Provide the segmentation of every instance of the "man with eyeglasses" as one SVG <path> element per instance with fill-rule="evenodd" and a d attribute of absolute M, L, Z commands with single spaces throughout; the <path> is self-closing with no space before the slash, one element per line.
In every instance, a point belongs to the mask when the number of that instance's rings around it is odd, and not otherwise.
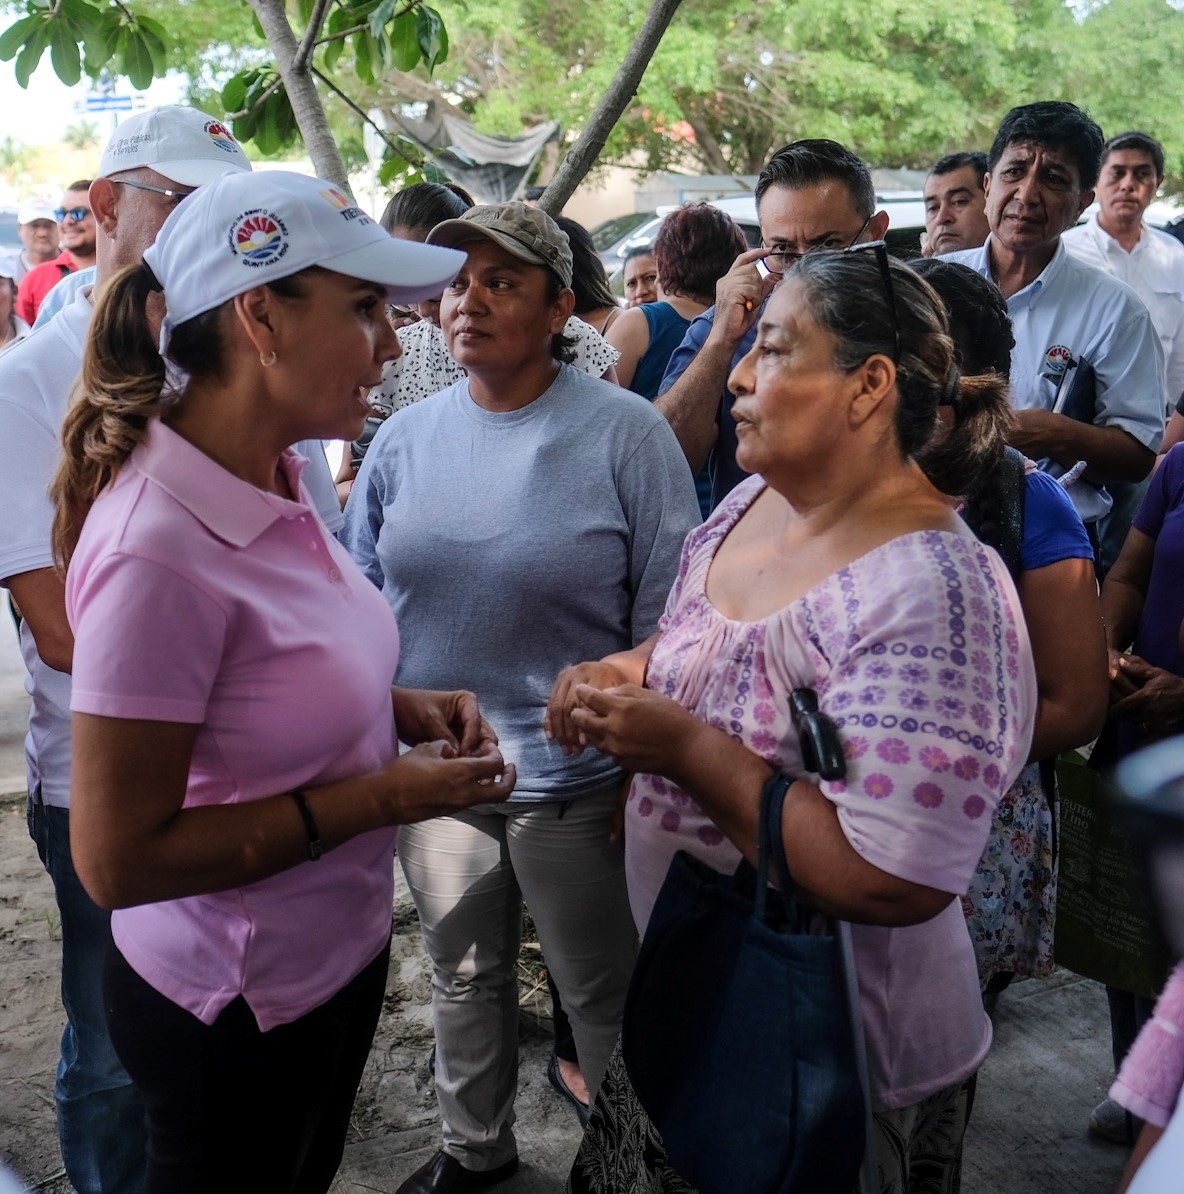
<path fill-rule="evenodd" d="M 92 902 L 73 871 L 69 840 L 71 631 L 66 619 L 63 580 L 55 570 L 50 538 L 52 509 L 46 493 L 58 461 L 60 428 L 81 364 L 92 308 L 90 289 L 83 289 L 51 322 L 0 356 L 0 584 L 6 587 L 21 617 L 20 638 L 33 702 L 26 748 L 29 777 L 29 829 L 53 882 L 60 915 L 62 951 L 62 998 L 68 1016 L 54 1091 L 63 1164 L 72 1187 L 81 1194 L 139 1194 L 145 1182 L 144 1113 L 139 1097 L 114 1053 L 107 1030 L 102 999 L 102 970 L 110 939 L 109 914 Z M 172 208 L 195 188 L 228 172 L 251 169 L 247 156 L 218 121 L 192 108 L 164 107 L 137 114 L 121 125 L 104 151 L 99 176 L 87 191 L 68 193 L 66 203 L 86 210 L 86 219 L 97 231 L 97 286 L 127 266 L 138 264 Z M 324 471 L 332 501 L 336 501 L 326 465 Z"/>
<path fill-rule="evenodd" d="M 696 318 L 669 363 L 655 404 L 670 423 L 695 474 L 710 461 L 713 509 L 746 476 L 735 462 L 736 428 L 731 412 L 733 397 L 725 385 L 734 365 L 750 350 L 764 303 L 785 274 L 806 253 L 819 249 L 841 249 L 881 239 L 888 226 L 888 213 L 875 210 L 875 191 L 868 168 L 850 151 L 832 140 L 806 139 L 782 147 L 772 156 L 759 177 L 755 192 L 763 246 L 743 253 L 717 285 L 715 306 Z"/>
<path fill-rule="evenodd" d="M 29 324 L 33 324 L 45 295 L 65 276 L 77 270 L 93 266 L 95 262 L 97 230 L 89 198 L 90 180 L 80 180 L 71 184 L 65 191 L 61 207 L 53 213 L 59 224 L 59 244 L 62 251 L 52 260 L 32 268 L 20 281 L 17 299 L 17 315 Z"/>
<path fill-rule="evenodd" d="M 1046 101 L 1013 108 L 1001 123 L 990 152 L 985 185 L 989 237 L 984 247 L 948 254 L 942 259 L 967 265 L 995 283 L 1006 299 L 1015 337 L 1010 378 L 1015 417 L 1009 442 L 1054 476 L 1066 477 L 1067 491 L 1097 546 L 1097 522 L 1112 507 L 1107 482 L 1139 482 L 1151 472 L 1164 430 L 1166 405 L 1164 353 L 1147 308 L 1126 284 L 1070 255 L 1061 240 L 1093 200 L 1103 147 L 1102 130 L 1083 110 L 1068 102 Z"/>

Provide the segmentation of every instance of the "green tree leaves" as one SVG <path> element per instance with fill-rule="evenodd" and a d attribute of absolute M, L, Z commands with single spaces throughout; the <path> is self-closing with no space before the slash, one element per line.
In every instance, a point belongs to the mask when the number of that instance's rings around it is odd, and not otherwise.
<path fill-rule="evenodd" d="M 166 74 L 173 62 L 192 73 L 200 69 L 206 47 L 181 43 L 199 38 L 204 10 L 215 10 L 241 43 L 251 40 L 241 35 L 253 26 L 262 41 L 258 22 L 243 0 L 26 0 L 23 14 L 0 35 L 0 61 L 13 60 L 17 81 L 24 87 L 48 50 L 50 66 L 63 82 L 73 86 L 85 75 L 96 78 L 103 69 L 124 77 L 139 91 Z M 424 65 L 429 73 L 448 57 L 449 35 L 439 11 L 420 0 L 331 0 L 316 36 L 312 64 L 332 91 L 381 90 L 393 72 L 409 73 Z M 274 62 L 260 63 L 249 48 L 238 60 L 252 63 L 235 71 L 221 87 L 221 101 L 239 140 L 252 142 L 259 153 L 269 157 L 300 143 L 300 133 L 293 109 Z M 421 160 L 411 142 L 391 148 L 392 169 L 403 172 Z M 295 0 L 294 8 L 304 26 L 293 30 L 301 38 L 317 7 L 315 0 Z M 167 15 L 169 28 L 159 18 Z"/>
<path fill-rule="evenodd" d="M 121 6 L 91 3 L 87 0 L 59 0 L 55 3 L 30 0 L 28 12 L 0 35 L 0 60 L 15 60 L 14 71 L 18 84 L 24 88 L 48 48 L 53 72 L 68 86 L 79 82 L 84 72 L 94 78 L 105 66 L 124 76 L 137 88 L 146 88 L 153 78 L 165 74 L 167 50 L 165 29 L 156 21 Z"/>
<path fill-rule="evenodd" d="M 277 154 L 299 138 L 296 119 L 278 73 L 273 66 L 238 72 L 224 87 L 221 96 L 222 104 L 232 121 L 234 136 L 241 141 L 253 141 L 260 153 L 269 156 Z"/>

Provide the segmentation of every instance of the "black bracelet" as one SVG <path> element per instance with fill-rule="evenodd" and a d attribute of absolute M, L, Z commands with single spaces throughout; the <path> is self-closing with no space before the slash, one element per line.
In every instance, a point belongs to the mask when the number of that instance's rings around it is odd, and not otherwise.
<path fill-rule="evenodd" d="M 294 801 L 304 823 L 309 843 L 309 858 L 314 861 L 322 857 L 324 851 L 316 821 L 306 799 L 305 793 L 298 788 L 287 793 Z"/>

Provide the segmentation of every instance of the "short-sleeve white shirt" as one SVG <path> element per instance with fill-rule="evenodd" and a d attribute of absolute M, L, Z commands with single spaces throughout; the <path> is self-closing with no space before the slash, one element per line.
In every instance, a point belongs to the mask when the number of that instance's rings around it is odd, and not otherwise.
<path fill-rule="evenodd" d="M 53 566 L 51 535 L 53 510 L 47 490 L 60 456 L 60 429 L 81 364 L 83 348 L 92 310 L 86 296 L 78 296 L 57 318 L 0 356 L 0 584 L 7 586 L 8 577 Z M 28 673 L 25 687 L 32 697 L 29 729 L 25 744 L 30 791 L 39 783 L 45 803 L 65 807 L 69 802 L 70 748 L 70 677 L 42 662 L 27 623 L 20 627 L 21 649 Z"/>
<path fill-rule="evenodd" d="M 1087 264 L 1103 270 L 1131 287 L 1147 306 L 1164 352 L 1168 403 L 1172 407 L 1184 392 L 1184 243 L 1143 223 L 1140 238 L 1130 253 L 1101 227 L 1095 214 L 1087 222 L 1063 233 L 1063 241 L 1069 253 Z"/>
<path fill-rule="evenodd" d="M 1147 308 L 1130 286 L 1070 255 L 1063 244 L 1059 244 L 1051 261 L 1034 281 L 1006 300 L 1015 338 L 1010 379 L 1012 402 L 1017 409 L 1052 409 L 1067 354 L 1094 367 L 1096 383 L 1095 426 L 1121 428 L 1149 450 L 1157 451 L 1162 441 L 1166 406 L 1164 352 Z M 1084 522 L 1097 521 L 1113 504 L 1105 489 L 1078 479 L 1067 490 Z M 990 280 L 990 237 L 983 247 L 944 255 L 943 260 L 964 264 Z M 1057 476 L 1065 470 L 1047 459 L 1039 467 Z"/>

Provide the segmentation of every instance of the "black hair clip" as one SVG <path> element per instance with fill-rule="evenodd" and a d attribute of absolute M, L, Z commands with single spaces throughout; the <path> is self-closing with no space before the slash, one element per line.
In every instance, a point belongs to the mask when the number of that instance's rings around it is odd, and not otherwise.
<path fill-rule="evenodd" d="M 820 710 L 817 695 L 813 689 L 801 687 L 792 690 L 789 700 L 792 721 L 799 734 L 804 768 L 824 779 L 837 780 L 844 778 L 846 773 L 846 761 L 836 726 L 831 718 Z"/>

